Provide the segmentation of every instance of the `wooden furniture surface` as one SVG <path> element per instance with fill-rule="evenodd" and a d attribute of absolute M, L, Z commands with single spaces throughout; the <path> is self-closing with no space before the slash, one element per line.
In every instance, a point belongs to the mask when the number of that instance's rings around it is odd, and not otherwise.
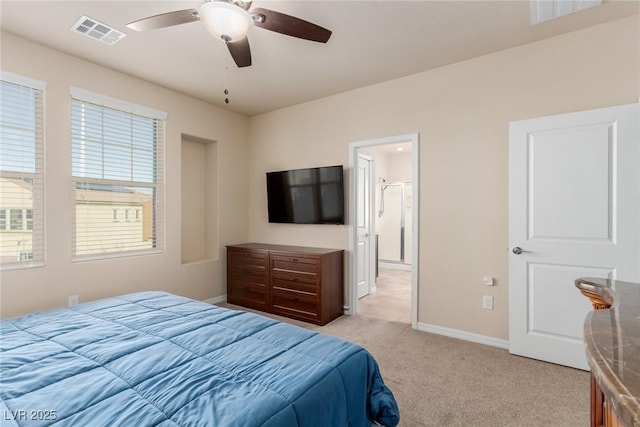
<path fill-rule="evenodd" d="M 328 323 L 343 314 L 343 250 L 252 243 L 227 246 L 227 301 L 231 304 L 235 304 L 321 325 Z"/>
<path fill-rule="evenodd" d="M 587 315 L 584 326 L 585 344 L 588 362 L 591 368 L 591 427 L 601 426 L 614 427 L 620 426 L 640 427 L 640 284 L 606 279 L 580 278 L 575 281 L 576 287 L 591 300 L 594 310 Z"/>

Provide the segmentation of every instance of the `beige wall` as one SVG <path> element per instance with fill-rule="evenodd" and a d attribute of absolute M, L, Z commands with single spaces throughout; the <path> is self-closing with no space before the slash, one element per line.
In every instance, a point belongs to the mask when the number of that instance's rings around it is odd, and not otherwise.
<path fill-rule="evenodd" d="M 223 295 L 226 291 L 224 258 L 211 261 L 182 265 L 181 257 L 181 134 L 187 134 L 217 142 L 218 156 L 226 161 L 219 162 L 217 170 L 220 227 L 216 244 L 220 247 L 247 240 L 247 198 L 237 196 L 247 193 L 248 181 L 241 165 L 246 164 L 248 141 L 248 118 L 135 78 L 41 46 L 2 32 L 1 65 L 3 70 L 45 81 L 48 85 L 45 98 L 46 214 L 46 265 L 41 268 L 4 271 L 0 273 L 0 299 L 3 318 L 43 309 L 65 306 L 69 295 L 78 294 L 82 301 L 142 290 L 160 289 L 198 299 L 205 299 Z M 167 112 L 165 167 L 166 204 L 165 211 L 165 252 L 160 255 L 71 263 L 71 213 L 73 208 L 70 187 L 70 85 Z"/>
<path fill-rule="evenodd" d="M 635 102 L 639 99 L 639 24 L 636 16 L 380 84 L 254 117 L 250 120 L 250 198 L 249 236 L 252 241 L 310 245 L 348 249 L 348 226 L 316 226 L 267 224 L 264 172 L 271 170 L 338 164 L 348 165 L 348 148 L 350 142 L 420 132 L 420 197 L 419 322 L 505 339 L 508 335 L 508 249 L 507 245 L 508 123 L 514 120 Z M 495 311 L 481 309 L 482 294 L 495 295 Z M 479 283 L 485 274 L 496 277 L 496 286 L 488 289 Z"/>
<path fill-rule="evenodd" d="M 382 180 L 384 179 L 386 183 L 403 182 L 411 182 L 413 178 L 413 174 L 412 153 L 407 151 L 401 152 L 388 152 L 379 147 L 364 147 L 358 151 L 371 157 L 373 161 L 374 177 L 373 201 L 374 209 L 372 220 L 376 234 L 380 232 L 380 227 L 381 221 L 378 215 L 380 208 Z"/>
<path fill-rule="evenodd" d="M 640 95 L 639 28 L 637 16 L 577 32 L 247 119 L 194 99 L 7 34 L 2 34 L 2 69 L 46 81 L 46 267 L 0 272 L 0 292 L 2 317 L 66 305 L 68 295 L 79 294 L 82 301 L 139 290 L 162 289 L 199 299 L 224 295 L 224 244 L 249 241 L 348 248 L 348 226 L 267 224 L 265 171 L 338 164 L 348 167 L 348 148 L 350 142 L 420 132 L 420 209 L 419 322 L 507 339 L 507 259 L 507 150 L 509 121 L 638 101 Z M 69 89 L 71 85 L 168 112 L 166 160 L 166 250 L 162 255 L 76 263 L 71 263 L 70 120 Z M 181 264 L 181 133 L 217 142 L 218 247 L 220 260 Z M 495 311 L 481 310 L 481 294 L 495 295 Z M 482 287 L 479 280 L 488 273 L 496 278 L 495 288 Z"/>
<path fill-rule="evenodd" d="M 408 152 L 392 152 L 385 155 L 387 167 L 387 174 L 386 178 L 388 182 L 412 182 L 412 154 Z"/>

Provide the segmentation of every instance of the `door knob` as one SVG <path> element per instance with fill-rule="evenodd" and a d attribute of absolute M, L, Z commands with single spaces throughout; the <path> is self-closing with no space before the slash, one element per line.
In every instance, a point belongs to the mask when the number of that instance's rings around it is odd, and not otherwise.
<path fill-rule="evenodd" d="M 524 251 L 519 247 L 517 246 L 512 249 L 512 251 L 513 253 L 518 255 L 526 251 Z"/>

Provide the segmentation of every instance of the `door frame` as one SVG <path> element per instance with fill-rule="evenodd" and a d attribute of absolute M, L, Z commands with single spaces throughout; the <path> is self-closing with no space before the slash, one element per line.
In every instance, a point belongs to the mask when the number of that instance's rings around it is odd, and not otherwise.
<path fill-rule="evenodd" d="M 357 288 L 356 267 L 357 257 L 355 252 L 357 248 L 357 229 L 356 225 L 357 211 L 357 200 L 356 196 L 358 175 L 357 168 L 358 150 L 361 148 L 410 142 L 412 147 L 412 178 L 413 182 L 412 195 L 412 219 L 413 223 L 411 269 L 411 322 L 412 328 L 416 329 L 418 320 L 418 287 L 419 255 L 419 133 L 407 134 L 353 142 L 349 146 L 349 227 L 349 248 L 350 252 L 349 263 L 348 298 L 348 309 L 345 314 L 352 315 L 357 314 Z"/>
<path fill-rule="evenodd" d="M 367 175 L 365 178 L 366 184 L 364 193 L 368 193 L 364 200 L 365 206 L 368 205 L 365 213 L 366 231 L 367 235 L 365 245 L 368 251 L 364 255 L 365 279 L 367 287 L 366 294 L 360 296 L 359 290 L 357 290 L 358 298 L 368 295 L 375 290 L 375 264 L 373 264 L 375 257 L 375 241 L 374 237 L 375 233 L 372 232 L 373 220 L 373 199 L 374 197 L 373 176 L 372 172 L 374 168 L 372 157 L 363 153 L 359 152 L 357 154 L 356 169 L 360 167 L 360 162 L 364 161 L 368 163 L 367 168 Z M 358 241 L 360 237 L 356 232 L 356 247 L 358 247 Z M 358 227 L 357 220 L 358 216 L 355 216 L 355 226 Z M 356 287 L 358 286 L 357 275 L 356 276 Z M 358 196 L 355 192 L 356 204 Z M 357 256 L 356 251 L 353 256 Z"/>

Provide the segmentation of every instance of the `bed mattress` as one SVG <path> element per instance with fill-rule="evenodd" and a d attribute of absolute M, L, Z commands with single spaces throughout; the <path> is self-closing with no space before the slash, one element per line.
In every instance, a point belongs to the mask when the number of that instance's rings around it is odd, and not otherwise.
<path fill-rule="evenodd" d="M 1 321 L 0 329 L 0 425 L 5 426 L 251 426 L 369 426 L 374 423 L 395 427 L 399 419 L 399 411 L 391 391 L 385 386 L 374 358 L 363 348 L 342 340 L 255 314 L 227 309 L 163 292 L 141 292 Z"/>

